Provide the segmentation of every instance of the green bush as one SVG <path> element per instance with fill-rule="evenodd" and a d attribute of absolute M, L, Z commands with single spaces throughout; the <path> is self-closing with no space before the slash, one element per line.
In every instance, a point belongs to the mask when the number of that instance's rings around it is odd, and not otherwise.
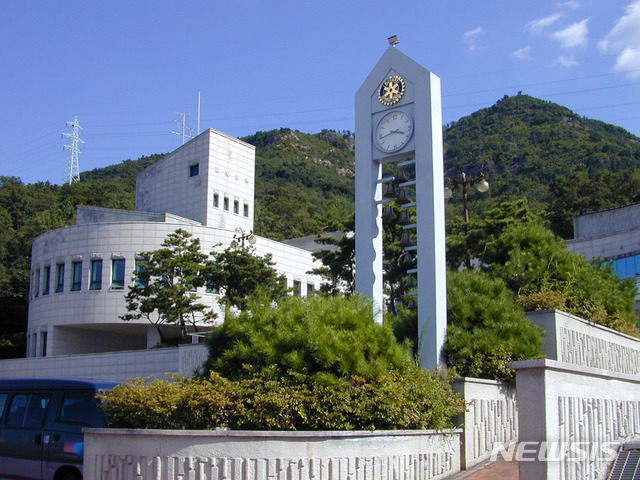
<path fill-rule="evenodd" d="M 136 379 L 120 385 L 103 394 L 103 410 L 112 427 L 120 428 L 195 429 L 227 428 L 237 430 L 348 430 L 379 429 L 439 429 L 452 427 L 451 418 L 464 411 L 464 403 L 443 379 L 416 366 L 403 372 L 388 372 L 377 379 L 368 381 L 360 377 L 343 377 L 330 384 L 316 378 L 294 375 L 284 378 L 273 376 L 267 371 L 253 377 L 230 381 L 213 372 L 208 379 L 194 377 L 172 381 Z"/>
<path fill-rule="evenodd" d="M 521 306 L 516 303 L 513 294 L 502 280 L 494 278 L 480 271 L 448 271 L 448 320 L 447 339 L 443 350 L 448 366 L 460 375 L 501 380 L 513 380 L 514 375 L 508 364 L 513 361 L 540 357 L 544 337 L 541 329 L 527 319 Z"/>
<path fill-rule="evenodd" d="M 236 314 L 230 312 L 222 325 L 213 329 L 207 340 L 210 357 L 206 365 L 208 370 L 217 372 L 228 378 L 245 378 L 266 369 L 277 369 L 279 376 L 285 376 L 292 372 L 312 376 L 320 376 L 329 381 L 338 377 L 355 375 L 368 379 L 375 379 L 391 371 L 402 371 L 410 367 L 411 360 L 405 347 L 397 342 L 390 328 L 373 322 L 373 308 L 371 302 L 361 297 L 327 296 L 319 294 L 306 297 L 287 296 L 280 299 L 275 307 L 271 302 L 255 299 L 251 301 L 248 309 Z"/>

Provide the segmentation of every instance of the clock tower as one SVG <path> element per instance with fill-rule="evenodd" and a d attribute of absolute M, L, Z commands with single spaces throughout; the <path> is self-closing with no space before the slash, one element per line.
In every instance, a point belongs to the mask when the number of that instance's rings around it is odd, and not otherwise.
<path fill-rule="evenodd" d="M 446 334 L 446 273 L 445 250 L 444 185 L 440 79 L 391 45 L 356 93 L 356 290 L 372 298 L 378 310 L 375 321 L 382 322 L 383 292 L 383 215 L 388 222 L 399 213 L 398 220 L 403 229 L 400 243 L 404 250 L 399 259 L 399 264 L 406 266 L 406 294 L 404 299 L 410 308 L 417 308 L 420 363 L 423 368 L 433 370 L 441 363 L 441 352 Z"/>

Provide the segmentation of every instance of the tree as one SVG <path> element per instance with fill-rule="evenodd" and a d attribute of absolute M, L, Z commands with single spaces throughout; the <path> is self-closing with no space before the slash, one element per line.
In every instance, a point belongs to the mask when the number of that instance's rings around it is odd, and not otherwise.
<path fill-rule="evenodd" d="M 484 258 L 487 272 L 492 276 L 502 279 L 517 296 L 519 302 L 529 310 L 557 308 L 620 331 L 637 336 L 635 305 L 636 288 L 633 279 L 620 280 L 607 265 L 591 264 L 585 258 L 570 251 L 565 242 L 543 226 L 530 223 L 509 225 L 494 241 L 488 243 Z"/>
<path fill-rule="evenodd" d="M 207 262 L 203 272 L 203 277 L 208 288 L 221 293 L 220 303 L 228 307 L 232 306 L 242 310 L 248 307 L 247 299 L 257 292 L 261 292 L 272 300 L 287 294 L 286 279 L 283 275 L 279 275 L 273 267 L 275 264 L 270 253 L 262 257 L 254 254 L 254 248 L 241 245 L 232 245 L 223 251 L 211 253 L 212 259 Z"/>
<path fill-rule="evenodd" d="M 160 249 L 142 254 L 144 261 L 139 263 L 134 285 L 129 287 L 129 291 L 126 296 L 128 314 L 119 317 L 125 321 L 137 320 L 145 317 L 156 329 L 164 345 L 169 341 L 163 331 L 162 326 L 168 324 L 178 324 L 180 331 L 180 340 L 185 340 L 187 333 L 187 325 L 191 324 L 197 332 L 197 322 L 205 323 L 211 321 L 215 315 L 206 304 L 198 303 L 199 297 L 195 289 L 204 285 L 203 268 L 207 256 L 200 252 L 200 240 L 184 230 L 178 229 L 163 242 Z"/>
<path fill-rule="evenodd" d="M 317 237 L 314 242 L 328 247 L 312 254 L 315 259 L 321 261 L 324 266 L 313 269 L 309 273 L 315 274 L 321 276 L 326 281 L 320 286 L 321 291 L 332 294 L 342 293 L 348 296 L 352 295 L 355 290 L 355 218 L 353 217 L 349 220 L 335 229 L 343 232 L 339 237 L 327 235 Z"/>
<path fill-rule="evenodd" d="M 523 308 L 515 301 L 514 295 L 502 280 L 492 277 L 484 272 L 473 270 L 449 271 L 447 275 L 448 296 L 447 300 L 448 325 L 446 342 L 442 350 L 448 366 L 459 375 L 502 380 L 513 380 L 513 371 L 509 366 L 509 362 L 540 357 L 544 338 L 542 330 L 525 317 Z"/>

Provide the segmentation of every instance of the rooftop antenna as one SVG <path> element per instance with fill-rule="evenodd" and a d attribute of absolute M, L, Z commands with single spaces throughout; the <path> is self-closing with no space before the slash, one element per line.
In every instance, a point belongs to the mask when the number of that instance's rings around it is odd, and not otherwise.
<path fill-rule="evenodd" d="M 197 119 L 197 133 L 199 136 L 200 132 L 200 123 L 201 103 L 201 93 L 199 90 L 198 95 L 198 100 Z"/>
<path fill-rule="evenodd" d="M 185 113 L 175 112 L 176 114 L 181 116 L 181 121 L 174 120 L 174 122 L 180 126 L 180 131 L 173 131 L 170 133 L 178 135 L 182 137 L 183 146 L 187 139 L 191 139 L 195 137 L 186 132 L 192 132 L 191 128 L 186 126 L 186 118 L 191 115 Z"/>
<path fill-rule="evenodd" d="M 80 143 L 86 143 L 80 139 L 79 132 L 83 128 L 79 125 L 77 114 L 72 122 L 66 122 L 66 126 L 72 128 L 72 133 L 62 133 L 63 136 L 70 138 L 70 145 L 64 145 L 64 149 L 69 149 L 69 155 L 65 167 L 65 173 L 64 182 L 68 183 L 69 185 L 80 180 L 79 167 Z"/>

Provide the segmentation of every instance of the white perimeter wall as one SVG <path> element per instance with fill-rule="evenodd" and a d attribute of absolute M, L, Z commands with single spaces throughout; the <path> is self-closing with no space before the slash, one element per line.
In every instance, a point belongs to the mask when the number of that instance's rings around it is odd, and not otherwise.
<path fill-rule="evenodd" d="M 439 479 L 459 472 L 459 432 L 453 431 L 444 433 L 432 431 L 316 432 L 196 431 L 103 429 L 86 429 L 85 436 L 84 477 L 96 480 L 140 478 L 147 480 L 175 480 L 187 478 L 194 480 L 309 480 L 313 479 L 334 480 L 354 480 Z"/>

